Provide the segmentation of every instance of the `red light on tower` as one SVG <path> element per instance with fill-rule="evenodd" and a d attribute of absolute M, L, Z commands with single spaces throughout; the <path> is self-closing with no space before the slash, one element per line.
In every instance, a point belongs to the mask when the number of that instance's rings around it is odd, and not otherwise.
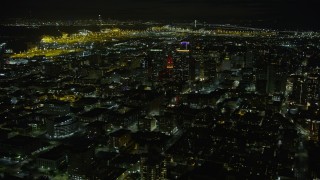
<path fill-rule="evenodd" d="M 173 69 L 174 68 L 173 61 L 172 57 L 169 55 L 167 59 L 167 69 Z"/>

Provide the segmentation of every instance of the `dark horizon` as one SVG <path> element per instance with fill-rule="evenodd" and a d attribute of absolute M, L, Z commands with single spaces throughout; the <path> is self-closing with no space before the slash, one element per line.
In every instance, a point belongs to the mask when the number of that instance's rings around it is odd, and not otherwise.
<path fill-rule="evenodd" d="M 192 0 L 148 0 L 150 1 L 142 0 L 133 1 L 127 0 L 118 1 L 112 0 L 107 2 L 100 0 L 93 0 L 89 2 L 72 0 L 65 2 L 61 0 L 41 2 L 35 0 L 25 1 L 14 0 L 1 5 L 0 18 L 3 20 L 11 18 L 48 19 L 56 20 L 59 19 L 66 19 L 71 20 L 85 18 L 98 18 L 99 14 L 104 19 L 135 20 L 151 20 L 174 21 L 187 21 L 196 19 L 201 21 L 205 21 L 209 23 L 223 23 L 246 24 L 262 22 L 268 26 L 282 26 L 291 29 L 320 29 L 320 22 L 315 19 L 320 2 L 313 0 L 304 1 L 300 0 L 287 0 L 283 1 L 277 0 L 270 0 L 272 1 L 262 0 L 257 1 L 251 0 L 226 0 L 228 1 L 216 0 L 211 1 L 207 0 L 194 1 Z"/>

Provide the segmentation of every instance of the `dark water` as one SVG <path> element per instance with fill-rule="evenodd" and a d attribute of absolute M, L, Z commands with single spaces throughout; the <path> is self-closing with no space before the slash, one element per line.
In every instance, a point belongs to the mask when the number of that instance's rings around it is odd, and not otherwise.
<path fill-rule="evenodd" d="M 92 31 L 96 31 L 100 30 L 100 27 L 94 26 L 89 27 L 71 26 L 60 27 L 52 26 L 46 26 L 35 28 L 26 27 L 8 26 L 0 26 L 0 43 L 4 43 L 3 42 L 7 43 L 7 48 L 12 49 L 16 52 L 23 51 L 28 49 L 28 46 L 31 46 L 38 43 L 43 35 L 61 36 L 61 32 L 72 33 L 78 32 L 79 30 L 84 29 L 90 30 Z"/>
<path fill-rule="evenodd" d="M 0 26 L 0 43 L 7 42 L 7 48 L 11 49 L 15 52 L 25 51 L 31 46 L 35 45 L 40 42 L 42 36 L 46 35 L 57 36 L 61 36 L 62 32 L 71 34 L 72 33 L 80 32 L 78 31 L 84 29 L 96 32 L 106 28 L 114 28 L 114 25 L 105 25 L 103 26 L 43 26 L 35 28 L 35 27 L 8 26 Z M 134 29 L 139 30 L 148 28 L 146 25 L 137 25 L 139 26 L 131 25 L 117 25 L 116 27 L 123 29 Z"/>

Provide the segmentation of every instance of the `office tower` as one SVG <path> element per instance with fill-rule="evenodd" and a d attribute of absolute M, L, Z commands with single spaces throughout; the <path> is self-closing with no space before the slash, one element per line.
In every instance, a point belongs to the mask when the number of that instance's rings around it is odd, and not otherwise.
<path fill-rule="evenodd" d="M 189 80 L 194 81 L 196 76 L 196 70 L 198 69 L 197 66 L 199 62 L 194 59 L 195 58 L 190 58 L 189 61 L 189 71 L 188 76 L 189 74 Z"/>
<path fill-rule="evenodd" d="M 319 75 L 315 74 L 312 75 L 309 75 L 307 79 L 306 80 L 306 87 L 307 101 L 310 103 L 317 103 L 319 101 L 320 85 L 319 87 L 320 81 Z"/>
<path fill-rule="evenodd" d="M 0 69 L 3 69 L 5 61 L 4 60 L 5 46 L 7 44 L 3 43 L 1 44 L 0 45 Z"/>
<path fill-rule="evenodd" d="M 285 92 L 286 85 L 286 81 L 287 73 L 282 70 L 281 66 L 273 64 L 270 64 L 265 67 L 261 68 L 259 68 L 258 67 L 256 76 L 257 78 L 256 83 L 257 91 L 261 93 L 270 93 L 281 92 L 279 93 Z"/>
<path fill-rule="evenodd" d="M 220 55 L 218 52 L 215 52 L 213 53 L 209 56 L 204 59 L 204 76 L 210 80 L 213 80 L 217 75 L 217 62 L 219 61 Z"/>
<path fill-rule="evenodd" d="M 152 80 L 154 79 L 153 76 L 155 70 L 154 63 L 155 65 L 154 60 L 149 54 L 148 56 L 147 56 L 142 60 L 141 65 L 141 66 L 144 71 L 144 73 L 145 73 L 148 80 Z"/>
<path fill-rule="evenodd" d="M 188 50 L 188 46 L 190 45 L 190 42 L 184 41 L 180 43 L 182 47 L 182 50 Z"/>
<path fill-rule="evenodd" d="M 229 55 L 227 54 L 224 59 L 223 59 L 221 63 L 220 72 L 224 71 L 228 71 L 231 70 L 231 63 Z"/>
<path fill-rule="evenodd" d="M 312 120 L 308 122 L 307 122 L 309 126 L 310 138 L 309 136 L 310 140 L 311 140 L 315 142 L 318 142 L 319 140 L 319 132 L 320 128 L 319 127 L 320 121 L 316 120 Z"/>
<path fill-rule="evenodd" d="M 244 58 L 245 57 L 244 63 L 245 61 L 245 67 L 248 68 L 252 68 L 254 64 L 254 56 L 252 51 L 247 51 L 245 54 Z"/>
<path fill-rule="evenodd" d="M 155 153 L 157 154 L 151 153 L 153 154 L 148 154 L 148 156 L 144 157 L 141 158 L 140 167 L 141 176 L 141 180 L 165 180 L 167 176 L 166 160 L 165 159 L 162 155 Z"/>
<path fill-rule="evenodd" d="M 294 77 L 292 90 L 291 99 L 297 103 L 297 104 L 301 104 L 305 105 L 307 102 L 307 95 L 306 91 L 307 91 L 305 82 L 304 81 L 304 77 L 300 76 L 296 76 L 298 77 Z"/>
<path fill-rule="evenodd" d="M 169 55 L 167 59 L 167 63 L 166 68 L 169 69 L 173 69 L 174 67 L 174 65 L 172 57 Z"/>
<path fill-rule="evenodd" d="M 277 76 L 276 78 L 276 73 L 275 66 L 273 65 L 268 65 L 267 68 L 267 83 L 266 92 L 269 93 L 273 93 L 276 87 L 277 87 L 275 83 Z"/>

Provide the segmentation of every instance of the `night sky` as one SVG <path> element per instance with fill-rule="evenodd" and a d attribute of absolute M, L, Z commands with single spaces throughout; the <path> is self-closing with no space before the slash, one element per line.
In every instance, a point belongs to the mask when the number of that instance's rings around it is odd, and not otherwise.
<path fill-rule="evenodd" d="M 239 23 L 251 21 L 257 22 L 262 20 L 266 23 L 274 23 L 291 26 L 295 26 L 319 28 L 319 15 L 320 1 L 316 0 L 42 0 L 11 0 L 2 2 L 0 15 L 2 19 L 6 18 L 19 17 L 45 18 L 56 19 L 67 19 L 90 18 L 94 18 L 101 14 L 103 18 L 122 19 L 160 20 L 191 20 L 196 19 L 206 21 L 210 23 Z"/>

